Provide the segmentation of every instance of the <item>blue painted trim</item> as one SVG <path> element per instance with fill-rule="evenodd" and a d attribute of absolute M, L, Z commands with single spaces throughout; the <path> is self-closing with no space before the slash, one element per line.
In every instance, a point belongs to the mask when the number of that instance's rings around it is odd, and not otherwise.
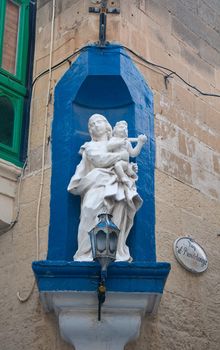
<path fill-rule="evenodd" d="M 80 160 L 78 150 L 82 144 L 90 139 L 87 128 L 88 119 L 92 113 L 100 113 L 105 115 L 112 125 L 124 118 L 129 124 L 129 136 L 134 137 L 141 133 L 145 133 L 148 137 L 149 141 L 136 161 L 139 167 L 139 179 L 137 184 L 138 190 L 144 202 L 142 207 L 136 215 L 134 225 L 128 239 L 128 243 L 134 263 L 113 263 L 108 267 L 107 291 L 163 293 L 165 283 L 170 270 L 170 263 L 156 263 L 154 228 L 155 224 L 154 181 L 155 148 L 154 131 L 153 94 L 143 78 L 124 49 L 118 45 L 110 45 L 103 48 L 95 46 L 89 46 L 85 50 L 67 71 L 57 85 L 55 91 L 55 98 L 54 115 L 52 131 L 52 168 L 51 191 L 51 210 L 49 236 L 48 260 L 32 263 L 39 291 L 96 291 L 100 276 L 100 266 L 96 263 L 82 263 L 70 261 L 77 248 L 77 234 L 80 211 L 80 198 L 67 193 L 67 187 L 76 166 Z"/>
<path fill-rule="evenodd" d="M 32 267 L 34 271 L 38 286 L 40 292 L 47 291 L 96 291 L 100 277 L 100 266 L 96 263 L 85 263 L 61 261 L 39 261 L 33 263 Z M 131 263 L 122 263 L 113 263 L 109 266 L 106 284 L 108 291 L 123 292 L 136 292 L 163 293 L 165 283 L 170 270 L 170 263 L 145 263 L 141 262 Z"/>
<path fill-rule="evenodd" d="M 129 136 L 134 137 L 141 133 L 147 134 L 149 141 L 137 159 L 139 170 L 138 191 L 145 202 L 136 215 L 134 225 L 127 240 L 134 261 L 156 261 L 155 240 L 154 232 L 155 220 L 154 187 L 154 174 L 155 152 L 153 102 L 153 95 L 150 89 L 126 52 L 120 45 L 110 45 L 103 48 L 95 46 L 89 46 L 85 50 L 67 71 L 58 83 L 55 90 L 55 97 L 54 116 L 52 130 L 52 168 L 51 191 L 51 211 L 49 233 L 48 260 L 57 260 L 61 259 L 70 261 L 77 248 L 77 234 L 80 211 L 80 199 L 68 193 L 66 189 L 72 174 L 80 160 L 78 153 L 80 146 L 89 139 L 87 124 L 89 116 L 95 112 L 104 114 L 113 126 L 119 120 L 123 119 L 127 120 L 129 127 Z"/>

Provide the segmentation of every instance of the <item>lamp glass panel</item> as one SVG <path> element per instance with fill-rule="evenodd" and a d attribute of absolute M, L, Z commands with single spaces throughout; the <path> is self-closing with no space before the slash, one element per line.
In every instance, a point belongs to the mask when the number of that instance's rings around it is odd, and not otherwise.
<path fill-rule="evenodd" d="M 117 246 L 117 235 L 116 233 L 112 231 L 109 235 L 109 249 L 111 253 L 112 253 L 116 252 Z"/>
<path fill-rule="evenodd" d="M 101 253 L 103 253 L 105 251 L 106 247 L 106 235 L 104 231 L 101 230 L 97 233 L 96 237 L 97 251 Z"/>

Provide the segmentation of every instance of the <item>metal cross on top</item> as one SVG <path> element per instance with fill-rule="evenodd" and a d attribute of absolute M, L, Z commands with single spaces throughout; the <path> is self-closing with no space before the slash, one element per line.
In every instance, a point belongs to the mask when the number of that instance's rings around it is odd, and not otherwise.
<path fill-rule="evenodd" d="M 118 1 L 100 0 L 92 0 L 91 2 L 97 6 L 89 7 L 89 12 L 92 13 L 98 13 L 100 14 L 99 19 L 100 17 L 99 28 L 99 45 L 101 46 L 105 46 L 106 44 L 106 29 L 107 17 L 107 13 L 115 14 L 119 14 L 121 12 L 120 11 L 119 7 L 116 7 Z M 108 5 L 109 2 L 109 7 Z"/>

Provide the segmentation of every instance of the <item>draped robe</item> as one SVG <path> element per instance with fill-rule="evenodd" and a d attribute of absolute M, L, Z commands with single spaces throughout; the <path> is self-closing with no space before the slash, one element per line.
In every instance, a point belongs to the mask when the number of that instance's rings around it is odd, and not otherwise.
<path fill-rule="evenodd" d="M 78 229 L 78 249 L 74 256 L 74 261 L 93 261 L 90 240 L 88 233 L 98 222 L 98 215 L 107 209 L 107 212 L 113 215 L 112 220 L 120 230 L 116 256 L 116 261 L 128 261 L 133 259 L 130 256 L 129 249 L 126 243 L 128 235 L 133 224 L 133 220 L 136 212 L 142 204 L 142 200 L 137 192 L 134 179 L 129 178 L 130 183 L 128 185 L 120 182 L 114 170 L 114 165 L 120 158 L 120 152 L 108 152 L 107 147 L 107 141 L 91 141 L 86 143 L 81 147 L 80 152 L 82 159 L 76 169 L 75 173 L 72 177 L 68 186 L 68 191 L 73 194 L 81 196 L 81 206 L 80 223 Z"/>

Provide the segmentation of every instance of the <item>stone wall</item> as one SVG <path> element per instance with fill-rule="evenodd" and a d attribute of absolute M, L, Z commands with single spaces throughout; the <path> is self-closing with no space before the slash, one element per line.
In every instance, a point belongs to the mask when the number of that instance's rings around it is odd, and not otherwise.
<path fill-rule="evenodd" d="M 157 148 L 156 171 L 156 222 L 157 260 L 172 262 L 172 270 L 169 276 L 158 314 L 144 319 L 139 340 L 126 346 L 127 350 L 144 350 L 148 348 L 152 350 L 188 349 L 219 350 L 220 338 L 218 327 L 220 319 L 219 305 L 220 299 L 219 255 L 220 241 L 219 233 L 220 199 L 220 98 L 201 95 L 173 74 L 169 77 L 166 85 L 164 79 L 165 69 L 154 67 L 132 55 L 134 61 L 154 92 L 155 100 L 155 131 Z M 53 89 L 59 79 L 69 66 L 68 61 L 52 72 L 49 107 L 46 117 L 48 73 L 37 81 L 33 93 L 29 146 L 29 161 L 21 182 L 19 213 L 18 221 L 12 230 L 0 236 L 0 252 L 1 284 L 0 299 L 1 311 L 0 348 L 6 350 L 66 350 L 72 348 L 60 339 L 57 322 L 54 316 L 43 312 L 36 287 L 32 296 L 26 303 L 20 303 L 15 295 L 19 291 L 22 298 L 29 294 L 33 281 L 33 274 L 31 268 L 31 262 L 36 259 L 36 217 L 40 187 L 42 186 L 39 216 L 39 259 L 45 259 L 47 250 L 50 190 L 50 128 L 53 112 Z M 114 2 L 121 10 L 120 15 L 109 14 L 107 21 L 107 40 L 120 43 L 136 52 L 147 60 L 168 68 L 179 74 L 185 81 L 207 93 L 220 94 L 220 2 L 216 0 L 123 0 Z M 56 10 L 52 65 L 56 64 L 75 51 L 88 43 L 98 41 L 99 15 L 88 13 L 89 0 L 56 0 Z M 182 235 L 190 235 L 202 245 L 208 254 L 209 268 L 203 275 L 195 276 L 186 271 L 176 262 L 172 250 L 173 240 Z M 50 36 L 52 12 L 52 0 L 38 0 L 34 78 L 49 67 Z M 43 139 L 45 139 L 45 168 L 43 185 L 41 169 Z M 45 123 L 48 127 L 44 138 Z"/>

